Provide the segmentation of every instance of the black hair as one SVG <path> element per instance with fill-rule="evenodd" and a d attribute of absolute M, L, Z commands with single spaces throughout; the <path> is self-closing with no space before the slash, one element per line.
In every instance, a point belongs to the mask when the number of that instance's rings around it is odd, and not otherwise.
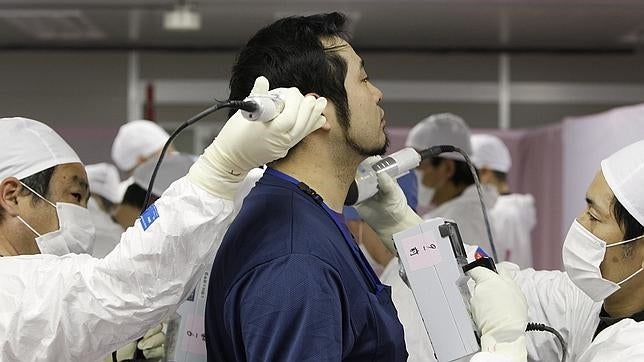
<path fill-rule="evenodd" d="M 24 178 L 20 180 L 21 182 L 29 187 L 44 198 L 49 199 L 50 183 L 53 174 L 57 166 L 53 166 L 51 167 L 39 172 Z M 41 198 L 34 194 L 27 188 L 23 188 L 22 192 L 24 196 L 25 195 L 31 193 L 32 195 L 32 205 L 43 201 Z"/>
<path fill-rule="evenodd" d="M 495 170 L 491 170 L 495 177 L 497 181 L 502 182 L 507 182 L 507 173 Z"/>
<path fill-rule="evenodd" d="M 123 204 L 132 206 L 141 209 L 143 208 L 145 201 L 147 190 L 139 186 L 135 183 L 132 183 L 126 190 L 121 203 Z"/>
<path fill-rule="evenodd" d="M 637 221 L 624 207 L 614 195 L 613 197 L 612 210 L 615 218 L 620 228 L 620 230 L 624 232 L 623 240 L 626 240 L 638 237 L 644 235 L 644 226 Z M 623 244 L 625 256 L 629 256 L 634 249 L 632 243 Z"/>
<path fill-rule="evenodd" d="M 454 173 L 450 179 L 453 184 L 459 186 L 468 186 L 474 184 L 474 178 L 471 172 L 469 167 L 465 161 L 453 160 L 455 166 Z M 443 162 L 447 161 L 447 159 L 439 157 L 432 157 L 430 160 L 432 166 L 437 167 Z"/>
<path fill-rule="evenodd" d="M 348 129 L 350 115 L 346 90 L 344 86 L 347 70 L 346 61 L 336 52 L 337 48 L 324 46 L 322 40 L 336 37 L 347 40 L 349 35 L 343 30 L 346 20 L 345 15 L 335 12 L 333 13 L 283 18 L 260 30 L 252 37 L 238 55 L 231 74 L 229 99 L 241 100 L 249 94 L 256 78 L 263 75 L 268 79 L 271 88 L 286 87 L 297 87 L 302 94 L 316 93 L 334 103 L 339 122 L 344 129 Z"/>
<path fill-rule="evenodd" d="M 50 183 L 53 174 L 55 170 L 56 166 L 51 167 L 22 179 L 20 181 L 32 189 L 43 197 L 49 199 Z M 27 195 L 31 193 L 32 197 L 31 202 L 33 206 L 40 202 L 45 202 L 38 197 L 38 196 L 34 194 L 27 188 L 23 187 L 21 191 L 21 195 Z M 4 213 L 4 209 L 0 208 L 0 221 L 2 218 Z"/>

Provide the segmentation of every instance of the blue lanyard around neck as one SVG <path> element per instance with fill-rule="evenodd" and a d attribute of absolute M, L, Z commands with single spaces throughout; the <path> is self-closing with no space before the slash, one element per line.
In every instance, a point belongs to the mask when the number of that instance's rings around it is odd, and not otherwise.
<path fill-rule="evenodd" d="M 346 243 L 349 247 L 358 264 L 359 270 L 360 268 L 369 281 L 378 295 L 384 288 L 384 286 L 379 279 L 368 262 L 351 235 L 344 221 L 338 220 L 339 214 L 332 210 L 324 203 L 322 198 L 313 190 L 307 185 L 288 175 L 269 167 L 265 171 L 265 173 L 295 185 L 316 201 L 333 221 L 341 232 Z"/>

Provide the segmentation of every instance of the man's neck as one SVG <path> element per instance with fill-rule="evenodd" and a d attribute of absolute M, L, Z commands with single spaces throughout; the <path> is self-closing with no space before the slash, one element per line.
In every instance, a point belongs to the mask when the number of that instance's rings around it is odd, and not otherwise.
<path fill-rule="evenodd" d="M 135 207 L 130 205 L 124 204 L 120 204 L 117 208 L 113 216 L 114 219 L 124 230 L 131 226 L 133 226 L 135 222 L 139 215 L 140 211 Z"/>
<path fill-rule="evenodd" d="M 444 186 L 439 189 L 437 189 L 432 202 L 436 207 L 440 206 L 445 203 L 457 197 L 462 194 L 462 192 L 468 187 L 461 185 L 456 185 L 451 182 L 447 182 Z"/>
<path fill-rule="evenodd" d="M 498 181 L 493 183 L 497 190 L 499 195 L 505 195 L 510 193 L 510 189 L 507 183 L 507 182 Z"/>
<path fill-rule="evenodd" d="M 0 239 L 0 256 L 14 256 L 18 255 L 18 253 L 16 249 L 7 241 L 3 239 Z"/>
<path fill-rule="evenodd" d="M 323 199 L 327 206 L 338 213 L 342 213 L 344 203 L 349 187 L 355 178 L 356 170 L 358 165 L 362 160 L 357 157 L 352 160 L 348 160 L 347 157 L 335 156 L 334 153 L 321 151 L 313 152 L 310 145 L 307 150 L 304 144 L 302 148 L 293 150 L 294 152 L 284 159 L 271 164 L 271 167 L 290 176 L 307 185 L 318 193 Z"/>
<path fill-rule="evenodd" d="M 619 290 L 609 297 L 604 302 L 604 308 L 611 317 L 618 318 L 622 318 L 629 317 L 640 312 L 644 311 L 644 286 L 640 281 L 636 289 L 627 288 L 629 289 L 624 288 Z M 633 278 L 644 278 L 644 275 L 637 275 Z M 633 283 L 637 283 L 637 280 L 631 280 Z M 640 272 L 640 274 L 644 273 L 644 272 Z"/>
<path fill-rule="evenodd" d="M 5 256 L 30 255 L 39 254 L 40 251 L 33 237 L 33 233 L 20 223 L 20 224 L 13 219 L 14 223 L 8 220 L 4 220 L 0 225 L 0 255 Z"/>

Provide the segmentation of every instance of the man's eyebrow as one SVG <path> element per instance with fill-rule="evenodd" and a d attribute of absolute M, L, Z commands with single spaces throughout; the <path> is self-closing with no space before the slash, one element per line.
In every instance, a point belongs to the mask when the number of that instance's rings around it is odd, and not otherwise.
<path fill-rule="evenodd" d="M 603 214 L 605 213 L 605 211 L 601 209 L 595 201 L 588 196 L 586 196 L 585 199 L 588 206 Z"/>
<path fill-rule="evenodd" d="M 77 183 L 79 185 L 85 190 L 89 190 L 89 186 L 88 182 L 84 180 L 80 177 L 76 175 L 72 177 L 73 182 Z"/>

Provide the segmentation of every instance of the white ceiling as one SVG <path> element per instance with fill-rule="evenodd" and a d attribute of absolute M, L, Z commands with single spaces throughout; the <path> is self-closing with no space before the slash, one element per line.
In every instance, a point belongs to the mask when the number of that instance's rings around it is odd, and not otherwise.
<path fill-rule="evenodd" d="M 190 1 L 203 16 L 201 31 L 180 33 L 165 31 L 162 26 L 163 13 L 171 8 L 174 0 L 0 0 L 0 49 L 12 46 L 79 44 L 106 47 L 135 43 L 149 46 L 180 47 L 238 48 L 258 29 L 283 14 L 306 14 L 338 10 L 347 13 L 356 19 L 353 30 L 353 43 L 357 48 L 378 50 L 425 51 L 448 50 L 493 51 L 502 48 L 512 50 L 540 49 L 544 50 L 577 50 L 608 51 L 642 49 L 644 37 L 644 0 L 510 0 L 502 1 L 480 0 L 475 1 L 443 0 L 353 0 L 349 1 L 271 0 L 208 0 Z M 44 10 L 44 18 L 25 18 L 24 10 Z M 43 36 L 43 27 L 60 36 Z M 65 19 L 52 21 L 46 17 L 52 15 Z"/>

